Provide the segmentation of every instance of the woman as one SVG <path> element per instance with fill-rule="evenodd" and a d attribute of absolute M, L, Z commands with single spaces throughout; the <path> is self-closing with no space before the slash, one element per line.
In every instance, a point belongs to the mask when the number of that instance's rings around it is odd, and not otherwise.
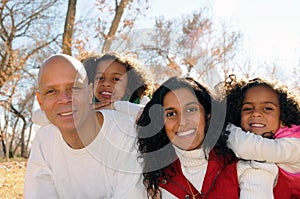
<path fill-rule="evenodd" d="M 218 132 L 221 132 L 223 125 L 221 121 L 211 120 L 212 114 L 220 114 L 216 112 L 212 113 L 212 110 L 221 110 L 221 104 L 215 100 L 212 94 L 207 88 L 191 78 L 183 78 L 173 77 L 168 80 L 159 87 L 154 93 L 152 98 L 145 107 L 137 122 L 138 141 L 139 149 L 143 163 L 144 186 L 145 184 L 149 198 L 156 198 L 221 198 L 239 198 L 239 184 L 244 182 L 249 183 L 260 176 L 250 175 L 239 176 L 236 165 L 237 161 L 231 150 L 226 147 L 227 134 L 222 134 L 216 144 L 213 139 L 219 136 Z M 277 184 L 274 190 L 275 198 L 283 198 L 279 191 L 286 188 L 281 179 Z"/>

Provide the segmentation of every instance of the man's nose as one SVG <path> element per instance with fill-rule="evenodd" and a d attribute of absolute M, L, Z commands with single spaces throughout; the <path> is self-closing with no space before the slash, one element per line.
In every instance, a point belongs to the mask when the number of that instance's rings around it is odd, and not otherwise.
<path fill-rule="evenodd" d="M 59 98 L 58 100 L 62 103 L 66 103 L 72 101 L 72 92 L 66 91 L 64 91 L 60 93 Z"/>

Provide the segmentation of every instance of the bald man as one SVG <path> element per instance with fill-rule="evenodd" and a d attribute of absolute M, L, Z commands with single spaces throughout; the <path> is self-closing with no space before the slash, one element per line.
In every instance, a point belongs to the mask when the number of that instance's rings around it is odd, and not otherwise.
<path fill-rule="evenodd" d="M 40 128 L 36 136 L 32 146 L 30 156 L 27 165 L 24 190 L 24 198 L 32 199 L 37 198 L 112 198 L 146 198 L 145 191 L 141 181 L 141 174 L 142 170 L 141 165 L 137 162 L 136 135 L 134 121 L 127 115 L 111 110 L 103 110 L 95 112 L 92 105 L 92 85 L 88 85 L 87 76 L 83 66 L 79 61 L 69 55 L 59 54 L 50 57 L 42 64 L 38 76 L 38 90 L 36 96 L 41 109 L 45 112 L 48 119 L 51 123 Z"/>

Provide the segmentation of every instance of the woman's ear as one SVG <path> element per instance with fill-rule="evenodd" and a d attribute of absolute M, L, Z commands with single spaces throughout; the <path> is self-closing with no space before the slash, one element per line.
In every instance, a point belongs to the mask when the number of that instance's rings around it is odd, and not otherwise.
<path fill-rule="evenodd" d="M 280 122 L 280 128 L 282 128 L 286 126 L 286 124 L 285 126 L 282 120 Z"/>
<path fill-rule="evenodd" d="M 211 118 L 211 114 L 207 114 L 207 119 L 210 120 Z"/>

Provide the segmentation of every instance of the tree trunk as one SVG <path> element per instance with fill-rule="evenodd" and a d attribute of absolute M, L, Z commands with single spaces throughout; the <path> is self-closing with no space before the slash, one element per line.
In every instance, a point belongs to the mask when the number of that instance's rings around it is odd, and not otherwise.
<path fill-rule="evenodd" d="M 69 0 L 67 13 L 65 22 L 63 38 L 62 49 L 62 53 L 70 55 L 72 55 L 71 48 L 73 32 L 74 25 L 76 13 L 76 6 L 77 0 Z"/>
<path fill-rule="evenodd" d="M 102 52 L 106 52 L 109 51 L 112 41 L 112 37 L 115 36 L 116 33 L 122 17 L 126 6 L 128 4 L 128 0 L 121 0 L 121 1 L 118 6 L 117 4 L 116 6 L 116 13 L 111 25 L 109 32 L 107 35 L 103 45 Z M 116 5 L 117 3 L 117 1 L 116 0 Z"/>

